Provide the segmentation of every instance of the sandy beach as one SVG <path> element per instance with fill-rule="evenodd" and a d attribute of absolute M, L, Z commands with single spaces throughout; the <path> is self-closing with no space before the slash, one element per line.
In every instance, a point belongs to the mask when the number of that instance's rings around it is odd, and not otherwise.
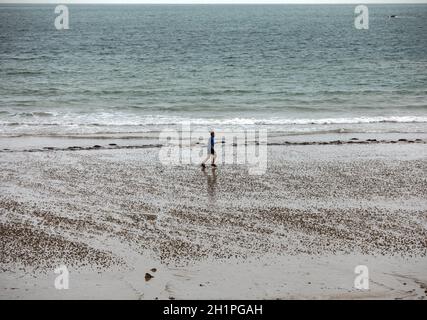
<path fill-rule="evenodd" d="M 89 147 L 65 146 L 24 149 L 3 148 L 0 154 L 0 203 L 1 249 L 0 299 L 80 299 L 112 298 L 127 299 L 299 299 L 424 299 L 427 295 L 427 179 L 427 154 L 424 139 L 393 141 L 347 139 L 340 142 L 292 143 L 273 143 L 268 146 L 268 168 L 264 176 L 249 175 L 245 167 L 221 163 L 215 171 L 209 167 L 204 171 L 194 165 L 165 166 L 158 160 L 159 148 L 155 143 L 137 147 L 102 140 Z M 70 272 L 70 287 L 67 291 L 54 289 L 55 267 L 65 264 Z M 361 290 L 354 287 L 356 265 L 365 265 L 369 268 L 370 290 Z"/>

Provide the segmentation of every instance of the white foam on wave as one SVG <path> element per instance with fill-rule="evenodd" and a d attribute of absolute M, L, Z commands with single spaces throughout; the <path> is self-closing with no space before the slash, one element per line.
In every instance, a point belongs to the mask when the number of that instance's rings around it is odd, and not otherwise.
<path fill-rule="evenodd" d="M 293 124 L 297 125 L 312 124 L 352 124 L 375 123 L 380 123 L 384 122 L 393 123 L 420 123 L 427 122 L 427 117 L 409 116 L 391 116 L 387 117 L 365 117 L 343 118 L 332 118 L 310 119 L 270 119 L 264 122 L 260 121 L 255 124 Z"/>
<path fill-rule="evenodd" d="M 102 114 L 97 116 L 93 115 L 89 116 L 75 116 L 77 117 L 66 116 L 61 118 L 57 116 L 54 121 L 47 119 L 43 120 L 13 119 L 13 121 L 6 119 L 0 121 L 0 125 L 5 126 L 13 125 L 32 126 L 47 126 L 51 125 L 60 126 L 128 126 L 173 125 L 184 123 L 186 122 L 201 125 L 308 125 L 313 124 L 317 125 L 338 124 L 357 124 L 380 123 L 427 123 L 427 117 L 417 116 L 399 116 L 377 117 L 329 118 L 321 118 L 317 119 L 303 118 L 290 119 L 286 118 L 266 118 L 262 119 L 254 118 L 202 118 L 180 117 L 158 116 L 135 116 L 111 114 Z"/>

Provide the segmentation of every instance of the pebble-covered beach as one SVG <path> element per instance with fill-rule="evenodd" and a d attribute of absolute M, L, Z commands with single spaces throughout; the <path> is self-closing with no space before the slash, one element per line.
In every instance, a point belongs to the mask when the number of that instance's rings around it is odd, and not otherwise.
<path fill-rule="evenodd" d="M 422 141 L 411 143 L 404 140 L 392 143 L 297 144 L 269 145 L 268 150 L 268 169 L 264 175 L 250 175 L 244 165 L 221 164 L 215 169 L 186 164 L 165 166 L 158 161 L 158 147 L 125 148 L 115 145 L 100 146 L 89 150 L 58 150 L 46 149 L 42 152 L 1 152 L 0 218 L 2 251 L 1 264 L 3 283 L 11 283 L 14 273 L 47 277 L 57 265 L 64 264 L 79 272 L 98 274 L 115 270 L 116 274 L 133 274 L 141 265 L 133 257 L 146 257 L 150 262 L 140 272 L 145 284 L 156 283 L 163 276 L 148 270 L 159 267 L 169 273 L 178 268 L 192 268 L 198 265 L 224 265 L 238 263 L 254 267 L 266 257 L 273 263 L 289 258 L 311 259 L 311 267 L 315 266 L 316 259 L 347 257 L 370 257 L 374 264 L 385 259 L 406 259 L 408 265 L 400 264 L 402 275 L 414 266 L 427 266 L 427 181 L 425 175 L 427 168 L 425 145 Z M 297 287 L 278 289 L 274 298 L 299 292 Z M 416 280 L 425 286 L 427 275 L 424 269 Z M 264 298 L 264 292 L 252 292 L 254 298 Z M 341 294 L 337 288 L 328 294 Z M 221 298 L 214 291 L 210 297 Z M 266 279 L 275 282 L 273 274 Z M 353 277 L 353 270 L 348 270 L 349 277 Z M 23 289 L 26 285 L 16 280 Z M 24 290 L 20 297 L 27 297 Z M 213 282 L 217 275 L 211 274 Z"/>

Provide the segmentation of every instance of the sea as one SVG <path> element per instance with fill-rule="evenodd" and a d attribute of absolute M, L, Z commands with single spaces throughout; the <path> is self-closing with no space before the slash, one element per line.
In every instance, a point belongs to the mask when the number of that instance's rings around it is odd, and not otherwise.
<path fill-rule="evenodd" d="M 55 5 L 22 5 L 1 4 L 0 11 L 0 137 L 51 136 L 142 135 L 190 123 L 211 130 L 227 128 L 262 128 L 287 135 L 336 133 L 427 133 L 427 5 L 369 5 L 369 29 L 355 28 L 355 5 L 68 5 L 69 30 L 55 29 Z"/>

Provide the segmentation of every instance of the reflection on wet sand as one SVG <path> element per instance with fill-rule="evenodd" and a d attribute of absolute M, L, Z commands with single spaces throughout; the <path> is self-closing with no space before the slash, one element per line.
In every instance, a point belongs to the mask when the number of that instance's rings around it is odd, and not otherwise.
<path fill-rule="evenodd" d="M 202 170 L 203 173 L 206 178 L 207 182 L 207 190 L 208 198 L 210 202 L 215 202 L 215 192 L 217 181 L 217 174 L 216 169 L 217 168 L 213 167 L 211 169 L 211 174 L 207 173 L 208 169 L 204 168 Z"/>

